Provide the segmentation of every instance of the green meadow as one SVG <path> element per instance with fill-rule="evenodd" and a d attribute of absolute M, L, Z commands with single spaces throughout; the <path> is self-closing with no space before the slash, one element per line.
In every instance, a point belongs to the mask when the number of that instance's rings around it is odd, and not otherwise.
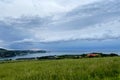
<path fill-rule="evenodd" d="M 0 80 L 120 80 L 120 57 L 106 57 L 104 58 L 92 58 L 74 59 L 70 59 L 52 60 L 42 60 L 18 61 L 0 62 Z"/>

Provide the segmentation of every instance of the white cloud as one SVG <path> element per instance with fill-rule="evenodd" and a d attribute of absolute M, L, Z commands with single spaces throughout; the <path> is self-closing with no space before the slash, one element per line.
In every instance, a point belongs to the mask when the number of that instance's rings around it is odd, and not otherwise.
<path fill-rule="evenodd" d="M 52 1 L 44 0 L 28 0 L 15 0 L 9 3 L 0 3 L 0 8 L 3 8 L 2 10 L 0 14 L 1 17 L 11 16 L 12 17 L 21 17 L 19 18 L 13 18 L 7 19 L 9 18 L 4 19 L 0 24 L 3 23 L 5 24 L 0 25 L 0 29 L 1 29 L 7 32 L 0 31 L 0 35 L 7 43 L 7 41 L 11 41 L 10 43 L 14 44 L 12 43 L 32 42 L 51 42 L 58 41 L 77 40 L 98 40 L 115 39 L 120 38 L 120 32 L 119 34 L 120 29 L 119 24 L 120 26 L 119 14 L 116 14 L 120 12 L 119 11 L 117 12 L 118 9 L 115 9 L 116 13 L 114 14 L 114 11 L 112 12 L 113 9 L 110 8 L 117 5 L 109 5 L 114 3 L 110 3 L 106 9 L 106 4 L 102 7 L 101 5 L 97 7 L 97 11 L 92 8 L 96 8 L 95 6 L 88 4 L 94 2 L 97 0 L 91 0 L 87 1 L 83 0 L 77 0 L 73 1 L 73 0 L 68 1 L 64 0 L 50 0 Z M 107 10 L 106 11 L 109 9 L 111 13 L 105 12 L 104 13 L 103 7 Z M 71 14 L 71 12 L 76 13 L 71 15 L 73 16 L 67 16 L 67 14 Z M 88 8 L 79 7 L 82 5 L 86 5 L 87 7 Z M 49 18 L 46 16 L 50 16 L 53 15 L 53 16 Z M 9 36 L 13 39 L 8 39 L 8 37 Z M 78 13 L 74 11 L 77 9 Z M 69 5 L 64 5 L 67 3 Z M 83 14 L 86 13 L 85 15 L 80 15 Z M 5 29 L 4 27 L 7 25 L 7 26 Z M 100 3 L 96 3 L 97 5 Z M 71 10 L 74 9 L 75 7 L 75 10 Z M 4 33 L 8 32 L 7 34 Z M 66 13 L 66 15 L 63 14 Z M 38 17 L 35 16 L 38 15 Z M 0 43 L 4 43 L 2 42 L 0 42 Z M 103 0 L 99 0 L 101 1 Z M 89 7 L 90 5 L 90 9 Z M 93 10 L 93 14 L 92 12 Z"/>
<path fill-rule="evenodd" d="M 69 30 L 65 31 L 67 30 L 63 31 L 52 31 L 45 29 L 47 30 L 42 30 L 38 28 L 30 30 L 31 32 L 32 35 L 33 33 L 34 38 L 38 43 L 38 41 L 43 42 L 49 42 L 53 41 L 52 42 L 56 41 L 60 41 L 64 40 L 62 41 L 71 40 L 78 40 L 76 39 L 81 40 L 102 40 L 111 39 L 115 39 L 120 38 L 120 32 L 119 34 L 120 29 L 120 25 L 119 27 L 120 23 L 119 20 L 114 20 L 116 21 L 112 21 L 105 23 L 99 24 L 93 25 L 95 26 L 90 26 L 86 28 L 74 30 L 71 30 L 67 31 Z"/>
<path fill-rule="evenodd" d="M 9 0 L 4 0 L 0 1 L 0 17 L 19 17 L 23 15 L 26 16 L 35 16 L 37 15 L 41 17 L 54 15 L 67 12 L 77 7 L 78 6 L 88 4 L 92 2 L 96 1 L 98 0 L 88 0 L 90 1 L 82 0 L 73 0 L 75 1 L 71 0 L 68 1 L 64 0 L 11 0 L 13 1 Z"/>

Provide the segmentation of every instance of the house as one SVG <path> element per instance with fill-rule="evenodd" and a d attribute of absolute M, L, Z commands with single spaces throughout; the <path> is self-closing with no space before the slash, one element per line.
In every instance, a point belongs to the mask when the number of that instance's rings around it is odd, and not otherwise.
<path fill-rule="evenodd" d="M 86 55 L 88 56 L 86 57 L 98 57 L 99 55 L 100 54 L 91 53 Z"/>

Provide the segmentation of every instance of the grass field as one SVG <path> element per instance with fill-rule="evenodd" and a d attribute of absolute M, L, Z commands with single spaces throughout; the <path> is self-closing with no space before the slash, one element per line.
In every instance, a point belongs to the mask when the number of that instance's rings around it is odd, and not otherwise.
<path fill-rule="evenodd" d="M 0 80 L 120 80 L 120 57 L 109 57 L 107 58 L 94 58 L 76 59 L 69 59 L 57 60 L 53 60 L 35 61 L 14 61 L 2 63 L 0 63 Z"/>

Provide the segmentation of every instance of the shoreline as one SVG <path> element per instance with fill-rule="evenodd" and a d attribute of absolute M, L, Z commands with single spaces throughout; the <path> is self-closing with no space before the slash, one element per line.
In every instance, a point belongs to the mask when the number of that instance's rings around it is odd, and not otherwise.
<path fill-rule="evenodd" d="M 61 54 L 56 55 L 58 54 L 54 55 L 56 54 L 52 55 L 43 55 L 43 52 L 42 55 L 44 56 L 34 56 L 36 57 L 32 56 L 34 57 L 30 56 L 32 57 L 28 57 L 22 56 L 18 57 L 14 58 L 16 57 L 11 57 L 1 58 L 0 61 L 9 61 L 22 60 L 51 60 L 64 59 L 75 59 L 88 58 L 94 58 L 107 57 L 114 57 L 118 56 L 119 58 L 120 55 L 115 53 L 108 53 L 110 54 L 106 53 L 108 54 L 104 53 L 100 53 L 95 52 L 91 53 L 87 53 L 83 54 L 85 53 L 81 54 L 63 54 L 59 55 Z M 42 53 L 38 53 L 36 54 L 40 54 Z M 33 55 L 35 55 L 34 52 Z M 46 54 L 45 52 L 44 54 Z"/>

